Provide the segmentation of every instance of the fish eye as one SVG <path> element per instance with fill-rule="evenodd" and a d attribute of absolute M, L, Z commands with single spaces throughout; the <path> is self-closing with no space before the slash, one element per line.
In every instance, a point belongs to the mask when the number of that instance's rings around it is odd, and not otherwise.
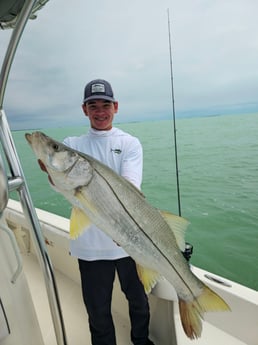
<path fill-rule="evenodd" d="M 52 148 L 56 151 L 60 150 L 59 149 L 59 145 L 55 143 L 53 143 Z"/>

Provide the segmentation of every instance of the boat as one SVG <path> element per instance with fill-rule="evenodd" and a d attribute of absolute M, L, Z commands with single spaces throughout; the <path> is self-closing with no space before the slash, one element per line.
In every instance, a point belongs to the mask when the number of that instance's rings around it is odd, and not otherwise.
<path fill-rule="evenodd" d="M 8 123 L 8 117 L 3 108 L 3 101 L 10 68 L 23 30 L 28 20 L 36 18 L 36 12 L 44 6 L 47 0 L 36 1 L 28 0 L 2 0 L 0 6 L 0 22 L 1 28 L 13 30 L 2 67 L 0 77 L 0 137 L 1 141 L 0 156 L 0 274 L 1 278 L 0 293 L 0 345 L 59 345 L 91 343 L 86 311 L 82 299 L 77 261 L 69 254 L 69 220 L 57 215 L 34 207 Z M 151 316 L 150 329 L 150 337 L 156 345 L 185 345 L 189 344 L 206 345 L 224 344 L 231 345 L 258 345 L 258 292 L 212 273 L 191 265 L 192 270 L 196 276 L 220 295 L 230 306 L 232 312 L 220 313 L 206 313 L 201 337 L 194 340 L 187 338 L 181 325 L 176 293 L 173 287 L 165 279 L 159 282 L 149 296 Z M 116 278 L 115 282 L 112 306 L 118 345 L 130 345 L 130 324 L 127 304 Z M 12 200 L 9 196 L 10 191 L 18 191 L 19 201 Z"/>

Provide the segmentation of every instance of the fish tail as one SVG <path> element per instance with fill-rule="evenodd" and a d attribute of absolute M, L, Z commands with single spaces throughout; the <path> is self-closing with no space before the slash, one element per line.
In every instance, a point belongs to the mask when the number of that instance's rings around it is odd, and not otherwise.
<path fill-rule="evenodd" d="M 191 339 L 195 339 L 201 337 L 202 327 L 202 323 L 201 319 L 203 319 L 203 313 L 210 311 L 228 311 L 231 309 L 224 300 L 208 287 L 204 286 L 202 294 L 200 296 L 189 302 L 179 299 L 179 306 L 181 321 L 184 330 L 187 336 Z"/>

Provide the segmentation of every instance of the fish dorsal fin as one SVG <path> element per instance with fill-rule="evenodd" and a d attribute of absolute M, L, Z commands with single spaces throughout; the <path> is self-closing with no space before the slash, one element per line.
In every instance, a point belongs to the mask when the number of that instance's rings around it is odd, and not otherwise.
<path fill-rule="evenodd" d="M 138 264 L 136 264 L 137 271 L 139 278 L 142 283 L 144 287 L 145 293 L 148 294 L 150 293 L 152 289 L 156 284 L 162 277 L 159 273 L 150 269 L 144 267 Z"/>
<path fill-rule="evenodd" d="M 181 251 L 185 251 L 185 236 L 186 230 L 189 224 L 187 220 L 182 217 L 175 215 L 174 215 L 167 211 L 160 211 L 163 217 L 171 229 L 175 236 L 177 243 L 177 244 Z"/>
<path fill-rule="evenodd" d="M 71 239 L 75 239 L 80 235 L 81 235 L 83 231 L 87 229 L 91 224 L 90 220 L 89 219 L 85 213 L 79 208 L 75 207 L 74 206 L 71 213 L 70 222 L 70 237 Z"/>

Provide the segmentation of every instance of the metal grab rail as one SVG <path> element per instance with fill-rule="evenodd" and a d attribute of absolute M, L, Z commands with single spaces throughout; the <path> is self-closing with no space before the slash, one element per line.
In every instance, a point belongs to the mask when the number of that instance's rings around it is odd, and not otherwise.
<path fill-rule="evenodd" d="M 31 236 L 34 242 L 35 248 L 40 265 L 44 275 L 45 283 L 53 322 L 58 345 L 67 345 L 65 330 L 59 299 L 57 288 L 52 266 L 45 244 L 42 234 L 38 218 L 30 196 L 29 190 L 22 169 L 5 113 L 3 109 L 3 101 L 9 73 L 16 50 L 25 26 L 33 9 L 37 4 L 37 0 L 26 0 L 18 19 L 14 29 L 7 49 L 0 76 L 0 136 L 1 142 L 11 175 L 7 180 L 8 190 L 17 190 L 20 199 L 24 214 L 30 226 L 30 230 Z M 3 194 L 8 200 L 8 191 Z M 5 200 L 2 200 L 3 208 L 6 206 Z M 2 181 L 6 181 L 3 177 Z M 1 173 L 4 172 L 2 168 Z"/>
<path fill-rule="evenodd" d="M 1 157 L 0 155 L 0 217 L 1 219 L 1 215 L 7 205 L 8 199 L 8 184 L 6 174 Z"/>

